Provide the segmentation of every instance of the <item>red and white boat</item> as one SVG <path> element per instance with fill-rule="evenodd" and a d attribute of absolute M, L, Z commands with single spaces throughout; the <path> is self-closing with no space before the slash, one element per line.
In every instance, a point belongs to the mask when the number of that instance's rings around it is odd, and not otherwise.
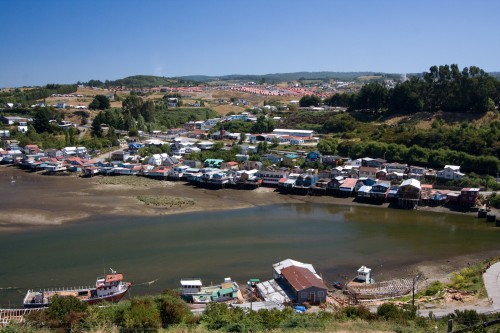
<path fill-rule="evenodd" d="M 123 275 L 112 270 L 111 273 L 97 279 L 95 286 L 85 287 L 63 288 L 36 291 L 32 290 L 28 290 L 23 302 L 24 308 L 37 308 L 49 306 L 51 298 L 56 295 L 61 296 L 73 296 L 86 303 L 93 304 L 107 301 L 108 302 L 118 302 L 123 298 L 130 287 L 131 287 L 132 283 L 123 281 Z"/>

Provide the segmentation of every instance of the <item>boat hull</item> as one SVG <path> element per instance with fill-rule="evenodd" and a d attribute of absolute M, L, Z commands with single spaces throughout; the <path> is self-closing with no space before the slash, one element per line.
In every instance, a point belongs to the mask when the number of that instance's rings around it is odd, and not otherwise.
<path fill-rule="evenodd" d="M 39 308 L 48 307 L 50 303 L 49 299 L 54 296 L 60 296 L 64 297 L 69 296 L 73 296 L 83 302 L 90 304 L 90 305 L 105 302 L 119 302 L 126 294 L 130 287 L 130 284 L 123 289 L 115 293 L 100 297 L 89 297 L 85 295 L 92 295 L 95 289 L 84 289 L 60 291 L 47 291 L 43 292 L 50 297 L 45 298 L 43 302 L 30 301 L 34 296 L 35 293 L 31 291 L 28 291 L 24 299 L 23 306 L 28 309 L 31 308 Z"/>

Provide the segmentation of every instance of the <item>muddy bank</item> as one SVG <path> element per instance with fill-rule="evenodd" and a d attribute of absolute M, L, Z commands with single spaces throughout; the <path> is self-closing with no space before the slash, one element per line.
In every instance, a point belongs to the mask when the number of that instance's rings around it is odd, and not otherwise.
<path fill-rule="evenodd" d="M 210 210 L 225 210 L 286 203 L 323 203 L 345 205 L 363 205 L 350 198 L 339 198 L 328 196 L 304 196 L 279 194 L 272 188 L 260 188 L 252 191 L 228 189 L 220 190 L 211 190 L 194 187 L 183 182 L 156 181 L 140 177 L 106 177 L 82 178 L 75 176 L 49 176 L 23 171 L 13 167 L 1 166 L 0 171 L 0 211 L 0 226 L 12 228 L 21 225 L 25 227 L 29 225 L 50 225 L 76 221 L 98 215 L 117 215 L 150 216 Z M 192 205 L 169 206 L 163 207 L 147 205 L 138 199 L 139 196 L 172 196 L 196 202 Z M 449 209 L 442 207 L 432 208 L 419 206 L 419 210 L 452 213 Z M 386 208 L 387 204 L 368 206 Z M 473 213 L 456 213 L 473 215 Z"/>

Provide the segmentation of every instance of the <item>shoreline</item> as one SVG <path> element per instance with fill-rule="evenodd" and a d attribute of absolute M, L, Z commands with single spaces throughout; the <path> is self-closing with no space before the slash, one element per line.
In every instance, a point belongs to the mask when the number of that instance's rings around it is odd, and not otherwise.
<path fill-rule="evenodd" d="M 42 202 L 35 201 L 21 202 L 9 198 L 6 205 L 0 195 L 0 232 L 9 229 L 14 230 L 20 227 L 35 227 L 55 225 L 80 221 L 97 215 L 128 216 L 157 216 L 199 212 L 204 211 L 223 211 L 279 204 L 300 203 L 310 203 L 391 209 L 398 209 L 389 207 L 389 203 L 377 204 L 364 203 L 355 201 L 353 197 L 344 198 L 331 196 L 318 196 L 283 194 L 275 192 L 275 188 L 261 187 L 254 190 L 220 189 L 214 190 L 200 188 L 181 182 L 153 180 L 141 177 L 145 184 L 99 184 L 100 179 L 132 176 L 82 178 L 74 176 L 47 176 L 25 171 L 12 167 L 0 167 L 0 184 L 10 183 L 11 188 L 28 184 L 27 193 L 20 194 L 35 198 L 43 198 Z M 146 205 L 137 198 L 142 195 L 157 196 L 172 196 L 192 200 L 196 204 L 180 207 L 159 207 Z M 436 207 L 420 206 L 415 210 L 441 214 L 453 214 L 477 216 L 475 212 L 460 212 L 441 206 Z M 40 186 L 28 186 L 35 179 Z"/>
<path fill-rule="evenodd" d="M 19 233 L 71 223 L 83 223 L 94 216 L 156 216 L 213 211 L 225 211 L 280 204 L 292 204 L 309 203 L 350 206 L 369 207 L 388 209 L 388 204 L 377 205 L 355 202 L 352 197 L 342 198 L 327 196 L 302 196 L 276 193 L 274 188 L 261 187 L 255 190 L 237 190 L 233 189 L 213 190 L 198 188 L 178 182 L 153 180 L 141 177 L 130 178 L 141 182 L 135 185 L 125 184 L 114 185 L 100 183 L 110 177 L 83 178 L 72 176 L 46 176 L 10 167 L 0 167 L 0 183 L 5 191 L 0 196 L 0 233 Z M 408 258 L 407 263 L 400 265 L 386 265 L 382 268 L 374 267 L 375 278 L 379 280 L 388 280 L 395 277 L 404 277 L 421 273 L 423 278 L 422 286 L 436 280 L 445 281 L 454 273 L 470 264 L 479 262 L 499 254 L 497 249 L 483 250 L 463 255 L 432 259 Z M 139 200 L 138 196 L 172 196 L 192 199 L 196 204 L 175 208 L 161 208 L 147 205 Z M 477 213 L 452 211 L 444 207 L 420 207 L 415 212 L 422 211 L 437 214 L 464 214 L 474 219 Z"/>

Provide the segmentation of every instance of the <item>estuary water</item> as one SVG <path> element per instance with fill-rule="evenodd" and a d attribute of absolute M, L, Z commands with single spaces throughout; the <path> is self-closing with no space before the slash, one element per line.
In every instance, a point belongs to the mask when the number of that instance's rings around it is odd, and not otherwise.
<path fill-rule="evenodd" d="M 192 277 L 202 278 L 205 283 L 220 282 L 227 276 L 242 284 L 250 278 L 270 279 L 272 275 L 272 263 L 289 258 L 313 264 L 327 281 L 338 280 L 340 276 L 354 276 L 358 266 L 365 265 L 372 268 L 375 278 L 387 270 L 429 260 L 434 260 L 500 249 L 499 237 L 500 229 L 470 215 L 448 214 L 388 209 L 365 206 L 346 206 L 319 204 L 287 204 L 217 212 L 193 213 L 156 217 L 106 217 L 69 224 L 29 230 L 22 232 L 0 234 L 0 307 L 19 307 L 27 288 L 85 286 L 95 283 L 95 278 L 111 268 L 124 273 L 126 279 L 137 284 L 131 291 L 131 295 L 156 293 L 168 288 L 177 288 L 181 278 Z M 158 279 L 153 285 L 141 284 Z"/>

